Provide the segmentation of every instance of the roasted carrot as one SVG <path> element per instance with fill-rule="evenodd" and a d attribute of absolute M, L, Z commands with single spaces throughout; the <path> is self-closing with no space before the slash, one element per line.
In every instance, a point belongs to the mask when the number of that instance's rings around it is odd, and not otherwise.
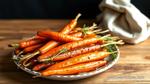
<path fill-rule="evenodd" d="M 90 52 L 96 51 L 99 50 L 104 50 L 102 49 L 100 44 L 96 44 L 96 45 L 87 46 L 85 47 L 73 50 L 59 55 L 51 57 L 50 61 L 51 60 L 52 61 L 56 61 L 68 59 L 68 58 L 76 56 Z"/>
<path fill-rule="evenodd" d="M 23 51 L 23 53 L 27 53 L 32 52 L 36 50 L 42 46 L 43 46 L 43 43 L 39 43 L 41 44 L 38 44 L 24 48 Z"/>
<path fill-rule="evenodd" d="M 69 35 L 74 37 L 81 38 L 83 37 L 83 33 L 81 32 L 77 32 L 73 33 L 69 34 Z"/>
<path fill-rule="evenodd" d="M 70 34 L 78 32 L 81 32 L 82 28 L 78 27 L 76 28 L 75 28 L 71 31 L 68 33 Z"/>
<path fill-rule="evenodd" d="M 46 69 L 57 69 L 66 67 L 81 63 L 93 61 L 104 59 L 105 57 L 109 56 L 110 53 L 109 52 L 101 51 L 94 51 L 96 52 L 92 52 L 88 53 L 73 57 L 58 63 L 53 65 Z"/>
<path fill-rule="evenodd" d="M 37 35 L 45 37 L 50 38 L 56 41 L 61 42 L 71 42 L 81 40 L 81 38 L 79 38 L 68 35 L 63 34 L 49 30 L 42 30 L 44 31 L 39 31 L 37 34 Z"/>
<path fill-rule="evenodd" d="M 44 46 L 39 49 L 40 53 L 43 54 L 47 52 L 48 50 L 53 48 L 60 44 L 59 42 L 55 41 L 49 41 L 49 42 L 44 45 Z M 70 36 L 78 37 L 78 38 L 82 37 L 83 33 L 81 32 L 78 32 L 70 34 Z"/>
<path fill-rule="evenodd" d="M 44 46 L 39 49 L 40 53 L 43 54 L 46 52 L 48 52 L 46 51 L 55 47 L 59 44 L 61 43 L 54 41 L 49 41 L 49 42 L 44 45 Z M 70 35 L 76 37 L 81 37 L 82 35 L 82 33 L 80 32 L 78 32 L 76 33 Z"/>
<path fill-rule="evenodd" d="M 65 26 L 60 32 L 60 33 L 65 34 L 69 34 L 70 31 L 77 25 L 77 21 L 80 16 L 81 16 L 80 12 L 75 18 L 76 19 L 71 20 L 70 23 Z M 44 53 L 53 48 L 57 46 L 59 43 L 55 41 L 49 41 L 49 42 L 39 49 L 39 53 Z"/>
<path fill-rule="evenodd" d="M 37 35 L 36 34 L 33 38 L 44 40 L 47 40 L 48 38 Z"/>
<path fill-rule="evenodd" d="M 36 39 L 31 39 L 31 40 L 20 42 L 19 46 L 20 44 L 20 48 L 24 48 L 32 45 L 38 44 L 44 42 L 42 40 Z"/>
<path fill-rule="evenodd" d="M 60 32 L 64 34 L 69 34 L 70 31 L 76 26 L 78 18 L 82 15 L 80 13 L 74 18 L 76 19 L 71 20 L 69 24 L 64 27 Z"/>
<path fill-rule="evenodd" d="M 76 74 L 84 72 L 88 72 L 94 70 L 99 67 L 103 66 L 108 62 L 104 61 L 92 61 L 94 62 L 89 62 L 75 65 L 63 68 L 58 69 L 50 70 L 47 69 L 41 72 L 41 76 L 45 76 L 56 75 L 63 75 L 72 74 Z"/>
<path fill-rule="evenodd" d="M 99 43 L 98 42 L 102 44 L 104 40 L 97 38 L 92 38 L 94 37 L 90 38 L 86 38 L 86 39 L 73 42 L 67 43 L 57 47 L 50 50 L 46 53 L 39 56 L 38 59 L 40 61 L 45 61 L 45 58 L 47 61 L 47 57 L 48 58 L 55 54 L 59 52 L 63 49 L 67 49 L 69 52 L 69 50 L 73 50 L 73 49 L 85 46 L 95 43 Z"/>
<path fill-rule="evenodd" d="M 43 63 L 35 65 L 32 70 L 37 71 L 44 69 L 45 69 L 50 66 L 54 64 L 54 62 L 49 62 L 51 63 Z"/>
<path fill-rule="evenodd" d="M 29 53 L 34 51 L 41 47 L 43 44 L 44 43 L 40 43 L 40 44 L 33 45 L 25 48 L 23 49 L 17 49 L 17 51 L 16 55 L 18 55 L 18 56 L 24 53 L 25 55 L 25 53 Z"/>
<path fill-rule="evenodd" d="M 24 40 L 26 41 L 21 41 L 20 43 L 16 44 L 10 44 L 7 46 L 20 48 L 25 48 L 29 46 L 30 46 L 41 43 L 44 41 L 40 39 L 36 39 L 32 38 L 34 39 Z"/>
<path fill-rule="evenodd" d="M 51 57 L 50 61 L 59 61 L 67 59 L 71 57 L 73 57 L 79 55 L 84 54 L 88 52 L 94 52 L 92 51 L 102 50 L 104 49 L 101 49 L 101 45 L 97 44 L 98 45 L 93 45 L 86 47 L 78 49 L 68 52 L 61 54 L 60 55 Z M 37 68 L 41 66 L 41 67 L 45 67 L 43 66 L 47 67 L 47 65 L 45 64 L 41 65 L 43 64 L 39 65 L 38 64 Z M 36 66 L 35 65 L 35 67 L 36 67 Z M 39 70 L 40 70 L 40 69 L 39 68 Z"/>
<path fill-rule="evenodd" d="M 13 44 L 10 44 L 7 46 L 19 48 L 24 48 L 34 45 L 41 43 L 42 43 L 42 42 L 47 40 L 47 38 L 36 35 L 35 36 L 27 40 L 22 40 L 21 42 Z"/>
<path fill-rule="evenodd" d="M 28 59 L 33 57 L 39 54 L 41 54 L 45 53 L 49 50 L 57 46 L 58 44 L 59 46 L 59 42 L 51 40 L 51 41 L 48 42 L 37 51 L 34 52 L 29 55 L 23 56 L 25 57 L 20 60 L 24 59 L 23 60 L 27 58 Z M 70 23 L 65 26 L 60 32 L 60 33 L 65 34 L 69 34 L 70 31 L 76 26 L 78 18 L 82 15 L 79 13 L 76 17 L 76 18 L 70 21 Z"/>
<path fill-rule="evenodd" d="M 59 42 L 51 40 L 51 41 L 48 42 L 37 51 L 32 53 L 32 55 L 42 54 L 47 52 L 49 50 L 57 46 L 58 44 L 59 46 Z M 70 23 L 65 26 L 60 32 L 60 33 L 65 34 L 69 34 L 70 31 L 76 26 L 78 18 L 82 15 L 79 13 L 76 17 L 76 18 L 70 21 Z"/>

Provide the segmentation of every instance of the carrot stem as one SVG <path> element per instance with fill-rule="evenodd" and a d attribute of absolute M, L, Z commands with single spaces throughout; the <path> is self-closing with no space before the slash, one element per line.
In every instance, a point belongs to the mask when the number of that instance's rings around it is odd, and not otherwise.
<path fill-rule="evenodd" d="M 7 46 L 12 47 L 18 48 L 19 46 L 19 44 L 10 44 Z"/>

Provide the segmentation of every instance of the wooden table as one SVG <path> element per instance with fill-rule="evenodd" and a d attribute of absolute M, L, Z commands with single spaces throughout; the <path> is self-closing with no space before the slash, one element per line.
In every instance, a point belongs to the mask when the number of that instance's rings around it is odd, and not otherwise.
<path fill-rule="evenodd" d="M 52 84 L 56 84 L 54 83 L 61 84 L 92 84 L 109 83 L 107 84 L 114 83 L 122 83 L 120 84 L 127 83 L 132 83 L 130 84 L 137 83 L 150 83 L 150 39 L 149 39 L 144 42 L 137 45 L 125 45 L 120 47 L 121 55 L 119 60 L 115 66 L 101 74 L 85 79 L 73 81 L 59 81 L 49 80 L 41 78 L 37 78 L 33 79 L 31 75 L 17 68 L 16 66 L 11 59 L 13 49 L 6 46 L 10 43 L 17 42 L 21 39 L 28 37 L 29 37 L 35 34 L 37 30 L 45 29 L 50 28 L 57 31 L 58 30 L 64 26 L 69 20 L 0 20 L 0 84 L 31 84 L 46 84 L 44 83 Z M 88 20 L 81 20 L 80 22 L 79 20 L 79 25 L 83 25 L 84 23 L 89 24 L 90 24 L 94 21 Z"/>

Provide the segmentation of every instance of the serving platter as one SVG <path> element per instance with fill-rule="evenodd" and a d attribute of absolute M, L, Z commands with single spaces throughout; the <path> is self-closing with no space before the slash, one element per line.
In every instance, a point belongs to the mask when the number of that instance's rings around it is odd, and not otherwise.
<path fill-rule="evenodd" d="M 109 69 L 114 66 L 117 62 L 120 56 L 120 52 L 118 47 L 116 46 L 118 45 L 111 45 L 111 47 L 112 49 L 110 50 L 117 51 L 115 54 L 112 54 L 106 57 L 104 60 L 107 60 L 108 63 L 106 65 L 96 69 L 96 70 L 88 72 L 81 73 L 73 75 L 53 75 L 45 77 L 41 76 L 43 78 L 55 80 L 65 80 L 63 81 L 71 80 L 75 80 L 87 78 L 101 73 L 108 70 Z M 40 74 L 41 73 L 37 72 L 25 67 L 23 67 L 20 65 L 19 64 L 15 59 L 14 62 L 19 68 L 28 73 L 33 75 L 34 76 L 39 76 Z M 16 58 L 16 56 L 14 52 L 13 51 L 13 55 L 12 53 L 13 58 Z"/>

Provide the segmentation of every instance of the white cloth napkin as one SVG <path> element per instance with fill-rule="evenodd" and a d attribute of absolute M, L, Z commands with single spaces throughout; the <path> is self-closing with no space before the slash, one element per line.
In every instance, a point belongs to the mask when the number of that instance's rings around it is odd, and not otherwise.
<path fill-rule="evenodd" d="M 131 4 L 130 0 L 103 0 L 99 6 L 102 12 L 99 16 L 98 18 L 100 22 L 100 26 L 102 25 L 107 28 L 114 34 L 118 36 L 126 42 L 129 43 L 135 44 L 143 41 L 147 39 L 150 35 L 150 20 L 144 15 L 132 4 Z"/>

